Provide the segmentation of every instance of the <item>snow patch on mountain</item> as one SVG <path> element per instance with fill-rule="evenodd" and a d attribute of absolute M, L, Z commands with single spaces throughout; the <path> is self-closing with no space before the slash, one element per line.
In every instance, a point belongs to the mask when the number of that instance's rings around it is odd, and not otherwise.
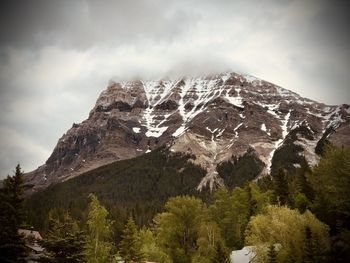
<path fill-rule="evenodd" d="M 269 174 L 271 170 L 272 160 L 272 159 L 276 150 L 282 145 L 284 140 L 288 133 L 288 124 L 290 117 L 291 111 L 289 111 L 285 116 L 282 122 L 281 129 L 282 127 L 282 138 L 278 140 L 275 142 L 272 150 L 269 155 L 266 165 L 267 174 L 268 172 Z"/>
<path fill-rule="evenodd" d="M 140 133 L 140 130 L 142 130 L 138 127 L 133 127 L 132 129 L 134 133 Z"/>

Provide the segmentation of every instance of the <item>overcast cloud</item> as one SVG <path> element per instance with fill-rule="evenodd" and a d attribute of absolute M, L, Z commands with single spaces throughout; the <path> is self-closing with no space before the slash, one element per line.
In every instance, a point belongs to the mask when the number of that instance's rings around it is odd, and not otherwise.
<path fill-rule="evenodd" d="M 159 1 L 154 0 L 116 1 L 92 1 L 84 0 L 68 1 L 25 0 L 19 1 L 0 1 L 0 111 L 0 179 L 11 173 L 18 161 L 27 172 L 44 163 L 52 151 L 59 138 L 75 122 L 80 122 L 86 118 L 95 101 L 110 79 L 119 80 L 138 78 L 146 79 L 192 75 L 230 70 L 247 73 L 269 81 L 296 92 L 303 96 L 328 104 L 350 103 L 350 43 L 350 9 L 346 1 L 334 0 L 299 0 L 213 1 L 209 0 Z"/>

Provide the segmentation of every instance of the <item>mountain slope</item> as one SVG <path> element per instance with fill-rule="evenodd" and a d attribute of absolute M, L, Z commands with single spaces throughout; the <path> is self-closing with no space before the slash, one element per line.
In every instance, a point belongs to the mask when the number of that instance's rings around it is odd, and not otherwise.
<path fill-rule="evenodd" d="M 185 77 L 174 80 L 113 82 L 102 92 L 90 114 L 88 119 L 79 124 L 73 124 L 72 128 L 60 138 L 52 154 L 43 166 L 26 175 L 27 192 L 34 192 L 53 183 L 61 182 L 103 165 L 119 160 L 128 159 L 151 151 L 165 144 L 174 152 L 181 152 L 196 156 L 193 162 L 204 168 L 207 172 L 198 185 L 198 189 L 208 186 L 212 188 L 223 183 L 222 178 L 218 175 L 217 166 L 226 161 L 230 160 L 232 156 L 239 157 L 252 150 L 264 164 L 261 174 L 275 170 L 273 163 L 276 154 L 284 156 L 283 152 L 287 153 L 292 152 L 291 157 L 293 167 L 297 167 L 300 160 L 296 155 L 305 157 L 310 164 L 315 164 L 318 159 L 314 149 L 320 140 L 326 140 L 336 145 L 350 146 L 350 114 L 349 105 L 329 106 L 310 100 L 268 82 L 248 76 L 235 73 L 224 73 L 193 78 Z"/>
<path fill-rule="evenodd" d="M 88 203 L 88 197 L 91 192 L 97 195 L 100 201 L 110 209 L 112 215 L 117 216 L 116 221 L 121 222 L 126 221 L 130 214 L 134 215 L 137 222 L 141 225 L 152 222 L 154 215 L 162 210 L 165 202 L 172 196 L 187 195 L 199 196 L 205 199 L 208 191 L 204 191 L 200 193 L 196 191 L 196 187 L 206 173 L 202 168 L 188 161 L 194 156 L 192 156 L 169 152 L 164 146 L 159 149 L 135 158 L 115 162 L 86 173 L 83 175 L 61 183 L 53 185 L 28 197 L 26 201 L 26 205 L 29 223 L 44 230 L 47 226 L 42 224 L 48 221 L 47 216 L 51 210 L 55 211 L 60 210 L 65 211 L 69 210 L 72 215 L 76 218 L 81 218 L 86 211 Z"/>

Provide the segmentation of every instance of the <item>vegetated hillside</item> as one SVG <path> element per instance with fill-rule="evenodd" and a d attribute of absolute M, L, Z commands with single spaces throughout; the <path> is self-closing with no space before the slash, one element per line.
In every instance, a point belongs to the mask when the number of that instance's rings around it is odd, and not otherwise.
<path fill-rule="evenodd" d="M 237 158 L 233 156 L 232 159 L 222 163 L 218 165 L 217 170 L 220 177 L 223 178 L 225 186 L 229 189 L 232 189 L 236 187 L 243 187 L 246 182 L 254 179 L 260 174 L 263 169 L 264 165 L 262 161 L 255 154 L 254 150 L 250 150 L 245 154 Z"/>
<path fill-rule="evenodd" d="M 276 175 L 279 169 L 281 168 L 286 170 L 290 173 L 294 173 L 297 167 L 306 162 L 307 162 L 306 157 L 304 153 L 304 149 L 298 142 L 298 138 L 299 140 L 302 138 L 310 141 L 314 140 L 314 135 L 312 130 L 308 126 L 302 125 L 292 130 L 286 137 L 282 146 L 277 149 L 272 159 L 271 175 Z M 311 151 L 316 151 L 313 147 Z"/>
<path fill-rule="evenodd" d="M 74 217 L 82 219 L 86 216 L 86 210 L 88 203 L 88 197 L 90 193 L 94 193 L 109 210 L 112 218 L 118 219 L 121 224 L 128 216 L 133 215 L 139 225 L 150 223 L 153 217 L 157 212 L 161 211 L 165 202 L 172 196 L 187 195 L 199 196 L 203 198 L 207 195 L 207 191 L 198 192 L 196 188 L 200 181 L 205 175 L 205 170 L 189 161 L 193 156 L 170 152 L 164 146 L 147 154 L 132 159 L 120 161 L 98 168 L 83 175 L 58 184 L 53 185 L 42 191 L 32 194 L 26 201 L 26 206 L 28 210 L 28 223 L 44 231 L 48 228 L 48 215 L 50 210 L 56 213 L 61 213 L 60 211 L 68 210 Z"/>

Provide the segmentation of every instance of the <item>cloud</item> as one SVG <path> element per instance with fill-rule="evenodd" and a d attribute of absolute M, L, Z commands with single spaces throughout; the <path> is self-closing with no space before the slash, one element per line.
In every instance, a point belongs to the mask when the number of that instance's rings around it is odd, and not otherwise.
<path fill-rule="evenodd" d="M 102 2 L 85 0 L 69 1 L 49 1 L 39 0 L 23 1 L 3 1 L 0 10 L 0 109 L 2 113 L 0 117 L 0 176 L 4 176 L 12 170 L 18 160 L 26 171 L 36 168 L 48 158 L 58 139 L 74 123 L 86 119 L 98 96 L 111 78 L 115 80 L 175 78 L 181 75 L 194 75 L 231 70 L 251 74 L 297 92 L 303 96 L 330 104 L 350 103 L 348 86 L 350 82 L 349 27 L 348 4 L 344 1 L 312 0 L 308 1 L 294 0 L 238 1 L 218 0 L 158 1 L 154 0 L 124 1 L 106 1 Z"/>
<path fill-rule="evenodd" d="M 32 0 L 31 1 L 15 0 L 5 2 L 0 10 L 0 46 L 13 46 L 23 48 L 38 48 L 48 45 L 56 45 L 67 48 L 87 49 L 98 45 L 116 46 L 127 43 L 150 41 L 167 41 L 179 36 L 196 22 L 197 17 L 195 12 L 188 13 L 185 9 L 175 5 L 176 1 L 149 1 L 145 0 L 133 1 L 117 1 L 109 0 L 101 2 L 84 0 L 70 1 L 66 0 L 58 1 Z"/>

